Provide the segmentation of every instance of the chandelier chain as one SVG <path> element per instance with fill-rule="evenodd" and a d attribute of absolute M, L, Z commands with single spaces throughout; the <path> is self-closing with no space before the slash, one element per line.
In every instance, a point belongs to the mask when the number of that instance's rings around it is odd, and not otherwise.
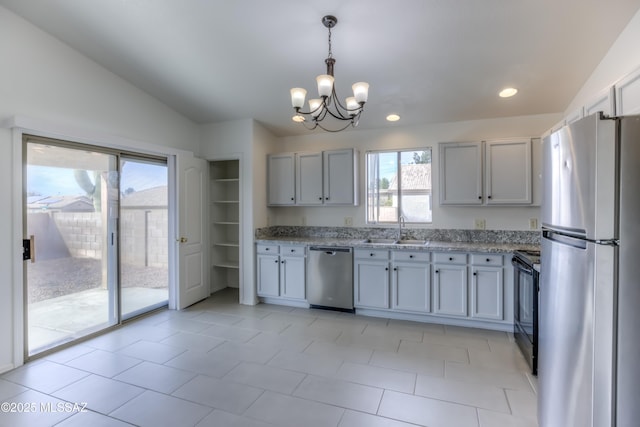
<path fill-rule="evenodd" d="M 328 30 L 328 48 L 329 46 L 328 53 L 328 58 L 332 58 L 332 50 L 331 35 L 332 35 L 331 31 L 331 27 L 329 27 Z"/>

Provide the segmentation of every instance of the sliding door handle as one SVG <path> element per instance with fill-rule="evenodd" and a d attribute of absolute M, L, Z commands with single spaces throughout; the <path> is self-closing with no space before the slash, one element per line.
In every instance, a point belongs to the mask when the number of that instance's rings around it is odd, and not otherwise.
<path fill-rule="evenodd" d="M 30 235 L 29 239 L 23 239 L 23 260 L 31 260 L 32 263 L 35 263 L 35 237 L 34 235 Z"/>

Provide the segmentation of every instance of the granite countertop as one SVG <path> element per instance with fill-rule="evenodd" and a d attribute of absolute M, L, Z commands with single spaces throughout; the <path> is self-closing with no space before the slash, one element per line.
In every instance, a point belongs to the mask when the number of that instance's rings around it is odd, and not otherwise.
<path fill-rule="evenodd" d="M 471 242 L 459 242 L 429 241 L 425 244 L 369 243 L 365 242 L 366 239 L 340 238 L 304 237 L 293 237 L 287 236 L 269 237 L 265 237 L 255 239 L 255 243 L 278 244 L 297 244 L 334 247 L 340 246 L 345 247 L 376 249 L 398 249 L 428 251 L 457 252 L 509 253 L 519 250 L 539 250 L 539 245 L 533 244 L 511 243 Z"/>

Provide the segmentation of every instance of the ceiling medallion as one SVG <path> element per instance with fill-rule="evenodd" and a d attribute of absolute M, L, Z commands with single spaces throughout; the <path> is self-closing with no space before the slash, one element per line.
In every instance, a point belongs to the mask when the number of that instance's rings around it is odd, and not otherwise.
<path fill-rule="evenodd" d="M 318 127 L 329 132 L 338 132 L 344 130 L 350 126 L 355 127 L 358 123 L 368 97 L 369 84 L 365 82 L 358 82 L 352 85 L 353 95 L 345 99 L 345 106 L 340 102 L 335 90 L 334 79 L 334 68 L 335 60 L 332 56 L 331 30 L 339 22 L 335 16 L 327 15 L 322 18 L 322 22 L 328 30 L 328 57 L 324 60 L 327 68 L 326 74 L 320 75 L 316 78 L 319 98 L 309 100 L 309 111 L 305 112 L 301 110 L 304 104 L 307 91 L 302 88 L 294 88 L 290 89 L 292 105 L 295 111 L 292 120 L 303 124 L 307 129 L 312 130 Z M 349 122 L 342 127 L 331 128 L 321 124 L 328 116 L 336 120 Z"/>

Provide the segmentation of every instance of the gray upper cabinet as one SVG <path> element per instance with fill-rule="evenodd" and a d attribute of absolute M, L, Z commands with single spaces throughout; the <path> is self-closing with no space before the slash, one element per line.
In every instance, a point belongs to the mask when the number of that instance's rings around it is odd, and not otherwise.
<path fill-rule="evenodd" d="M 330 150 L 321 152 L 272 154 L 268 156 L 268 206 L 277 206 L 358 205 L 357 180 L 357 153 L 352 149 Z"/>
<path fill-rule="evenodd" d="M 615 88 L 616 114 L 617 116 L 627 115 L 640 114 L 640 69 L 636 69 L 635 71 L 629 74 L 616 83 Z"/>
<path fill-rule="evenodd" d="M 530 204 L 532 200 L 532 164 L 531 139 L 516 139 L 512 140 L 485 141 L 485 195 L 487 204 L 503 205 L 508 204 Z"/>
<path fill-rule="evenodd" d="M 315 152 L 311 153 L 296 153 L 296 192 L 297 204 L 302 205 L 322 205 L 324 200 L 323 185 L 323 156 L 322 152 Z"/>
<path fill-rule="evenodd" d="M 597 112 L 601 111 L 606 116 L 610 117 L 615 115 L 615 92 L 613 87 L 609 87 L 611 88 L 607 88 L 601 92 L 591 100 L 584 106 L 584 112 L 583 116 L 588 116 Z"/>
<path fill-rule="evenodd" d="M 510 139 L 481 142 L 453 143 L 439 143 L 439 172 L 440 205 L 520 205 L 532 203 L 532 155 L 530 138 Z"/>
<path fill-rule="evenodd" d="M 324 172 L 323 176 L 324 200 L 324 205 L 357 205 L 358 201 L 355 182 L 356 170 L 355 165 L 357 159 L 352 149 L 347 149 L 343 150 L 323 151 Z"/>
<path fill-rule="evenodd" d="M 439 143 L 439 199 L 441 205 L 479 205 L 483 203 L 482 186 L 482 142 L 469 142 L 465 143 Z"/>
<path fill-rule="evenodd" d="M 267 167 L 268 171 L 268 205 L 281 205 L 283 206 L 295 204 L 295 174 L 294 153 L 282 153 L 268 156 L 268 163 Z"/>

